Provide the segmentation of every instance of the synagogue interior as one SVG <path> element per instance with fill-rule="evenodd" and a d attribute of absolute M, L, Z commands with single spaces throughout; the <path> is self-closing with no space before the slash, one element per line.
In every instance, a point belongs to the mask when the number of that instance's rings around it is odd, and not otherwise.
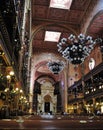
<path fill-rule="evenodd" d="M 0 118 L 6 118 L 6 116 L 17 116 L 19 115 L 47 113 L 54 114 L 75 114 L 79 115 L 98 114 L 103 115 L 103 0 L 0 0 Z M 8 115 L 3 112 L 4 110 L 8 111 Z"/>

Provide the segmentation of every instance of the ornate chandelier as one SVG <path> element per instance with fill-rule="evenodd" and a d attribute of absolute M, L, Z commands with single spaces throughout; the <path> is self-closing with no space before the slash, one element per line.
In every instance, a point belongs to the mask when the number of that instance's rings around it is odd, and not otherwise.
<path fill-rule="evenodd" d="M 69 39 L 63 38 L 60 40 L 62 41 L 57 44 L 58 50 L 58 52 L 62 54 L 62 56 L 68 60 L 73 64 L 79 64 L 83 63 L 86 57 L 89 56 L 89 55 L 93 49 L 95 44 L 98 43 L 102 42 L 102 39 L 98 38 L 100 39 L 95 39 L 94 42 L 91 36 L 87 36 L 87 37 L 82 34 L 78 35 L 77 39 L 76 36 L 72 34 L 67 38 Z"/>
<path fill-rule="evenodd" d="M 54 74 L 59 74 L 63 69 L 65 65 L 63 61 L 49 61 L 47 64 L 49 70 Z"/>

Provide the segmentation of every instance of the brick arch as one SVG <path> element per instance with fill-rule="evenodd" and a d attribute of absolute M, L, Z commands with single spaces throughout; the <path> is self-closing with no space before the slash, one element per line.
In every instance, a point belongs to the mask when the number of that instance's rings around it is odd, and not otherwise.
<path fill-rule="evenodd" d="M 49 75 L 41 75 L 35 80 L 40 81 L 38 80 L 49 79 L 47 80 L 53 84 L 56 82 L 55 78 Z"/>
<path fill-rule="evenodd" d="M 73 29 L 72 28 L 65 25 L 61 25 L 56 23 L 48 23 L 50 24 L 47 23 L 45 24 L 43 24 L 36 27 L 35 28 L 33 31 L 31 38 L 31 42 L 30 40 L 31 43 L 33 39 L 37 32 L 41 30 L 41 29 L 45 29 L 47 27 L 51 26 L 55 26 L 60 27 L 72 32 L 73 34 L 77 35 L 77 32 Z"/>
<path fill-rule="evenodd" d="M 89 31 L 91 27 L 96 20 L 97 19 L 101 17 L 103 18 L 103 10 L 101 10 L 94 15 L 94 17 L 92 19 L 89 24 L 86 31 L 86 34 L 88 34 Z M 98 24 L 97 24 L 96 29 L 100 24 L 103 23 L 102 20 L 101 23 L 100 22 L 98 22 Z M 98 20 L 99 21 L 99 20 Z"/>

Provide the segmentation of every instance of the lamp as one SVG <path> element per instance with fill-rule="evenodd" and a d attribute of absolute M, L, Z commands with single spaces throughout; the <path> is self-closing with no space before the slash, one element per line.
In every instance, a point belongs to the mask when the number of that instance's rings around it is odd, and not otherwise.
<path fill-rule="evenodd" d="M 60 40 L 62 41 L 57 44 L 58 50 L 58 52 L 62 54 L 62 56 L 68 60 L 73 64 L 79 64 L 83 63 L 86 57 L 89 56 L 89 55 L 93 49 L 95 44 L 97 43 L 101 43 L 102 41 L 103 40 L 99 38 L 94 40 L 94 42 L 91 36 L 87 36 L 86 38 L 86 36 L 82 34 L 78 35 L 77 39 L 76 36 L 72 34 L 67 38 L 69 39 L 65 38 L 63 38 Z"/>
<path fill-rule="evenodd" d="M 54 74 L 58 74 L 63 70 L 64 66 L 65 65 L 63 61 L 49 61 L 47 64 L 48 67 L 50 71 Z"/>

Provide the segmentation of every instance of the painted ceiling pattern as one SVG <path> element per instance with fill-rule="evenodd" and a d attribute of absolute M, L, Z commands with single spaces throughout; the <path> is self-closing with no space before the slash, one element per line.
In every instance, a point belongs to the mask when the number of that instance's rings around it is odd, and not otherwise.
<path fill-rule="evenodd" d="M 62 56 L 58 53 L 57 48 L 57 42 L 44 41 L 45 36 L 45 32 L 48 31 L 61 32 L 60 40 L 62 37 L 66 37 L 66 38 L 72 33 L 76 34 L 77 36 L 80 32 L 82 27 L 92 11 L 93 11 L 93 9 L 96 5 L 98 1 L 99 0 L 73 0 L 71 6 L 69 10 L 65 9 L 61 9 L 55 8 L 50 7 L 50 0 L 32 0 L 32 23 L 33 39 L 32 43 L 33 49 L 33 54 L 36 55 L 34 54 L 42 55 L 42 53 L 46 53 L 47 56 L 47 63 L 48 61 L 48 56 L 47 54 L 55 54 L 55 57 Z M 103 28 L 103 12 L 94 17 L 94 18 L 91 22 L 88 29 L 86 30 L 88 31 L 87 33 L 93 37 L 101 36 Z M 46 66 L 46 61 L 45 64 L 41 65 L 38 69 L 36 73 L 37 74 L 36 77 L 42 74 L 49 74 L 50 72 Z M 41 58 L 40 65 L 42 61 L 43 62 L 44 59 Z"/>

